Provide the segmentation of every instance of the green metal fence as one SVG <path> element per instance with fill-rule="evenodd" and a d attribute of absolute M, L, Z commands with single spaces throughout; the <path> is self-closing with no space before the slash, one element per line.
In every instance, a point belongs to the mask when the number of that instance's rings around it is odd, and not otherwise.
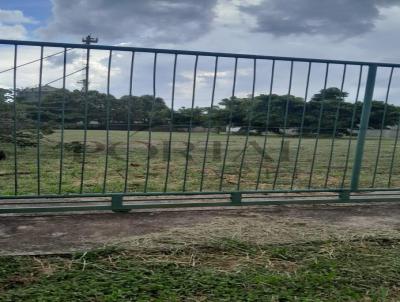
<path fill-rule="evenodd" d="M 220 53 L 96 45 L 0 40 L 1 52 L 4 58 L 0 72 L 1 94 L 0 105 L 0 160 L 0 213 L 88 210 L 126 211 L 138 208 L 279 204 L 294 204 L 379 201 L 397 201 L 397 193 L 400 189 L 400 170 L 397 163 L 400 109 L 395 103 L 396 79 L 400 65 L 393 64 Z M 77 54 L 81 55 L 82 66 L 77 66 Z M 79 87 L 74 76 L 81 76 Z M 113 82 L 119 73 L 124 75 Z"/>

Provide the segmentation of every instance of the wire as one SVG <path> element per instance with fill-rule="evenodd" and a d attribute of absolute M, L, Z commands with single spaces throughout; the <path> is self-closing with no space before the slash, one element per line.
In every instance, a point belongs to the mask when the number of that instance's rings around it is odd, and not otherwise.
<path fill-rule="evenodd" d="M 65 76 L 65 78 L 72 75 L 77 73 L 87 68 L 85 67 L 83 68 L 82 68 L 78 70 L 72 72 L 66 75 Z M 63 79 L 64 77 L 64 76 L 62 77 L 61 77 L 46 83 L 47 84 L 42 85 L 44 86 L 48 85 Z"/>
<path fill-rule="evenodd" d="M 14 67 L 13 67 L 0 71 L 0 74 L 5 73 L 5 72 L 13 70 L 17 68 L 21 67 L 37 62 L 41 60 L 41 58 L 37 59 L 36 59 L 32 61 L 31 61 L 18 65 Z M 64 51 L 64 50 L 59 52 L 51 54 L 42 58 L 42 59 L 46 59 L 60 54 L 64 53 Z M 73 49 L 71 48 L 67 49 L 65 51 L 69 51 Z"/>

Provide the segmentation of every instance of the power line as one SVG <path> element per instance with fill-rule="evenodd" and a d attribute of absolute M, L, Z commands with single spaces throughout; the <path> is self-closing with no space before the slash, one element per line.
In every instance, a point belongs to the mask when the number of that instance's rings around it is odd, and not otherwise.
<path fill-rule="evenodd" d="M 82 68 L 78 70 L 72 72 L 66 75 L 65 76 L 65 78 L 77 73 L 87 68 L 85 67 L 83 68 Z M 58 78 L 47 83 L 42 86 L 44 86 L 48 85 L 63 79 L 64 77 L 64 76 L 59 78 Z"/>
<path fill-rule="evenodd" d="M 53 57 L 64 53 L 64 51 L 67 52 L 73 49 L 74 48 L 66 48 L 68 49 L 48 55 L 42 58 L 36 59 L 7 69 L 0 71 L 0 74 L 31 64 L 32 64 L 39 61 Z M 78 70 L 72 72 L 64 76 L 51 81 L 46 83 L 47 84 L 41 85 L 44 86 L 49 85 L 53 83 L 75 74 L 84 70 L 87 69 L 87 66 L 84 67 Z M 97 43 L 99 39 L 95 38 L 92 38 L 90 34 L 88 36 L 82 39 L 82 40 L 85 44 L 89 45 L 92 43 Z M 85 82 L 85 79 L 80 81 Z M 85 86 L 88 83 L 84 83 Z"/>
<path fill-rule="evenodd" d="M 0 71 L 0 75 L 1 74 L 8 71 L 14 70 L 14 69 L 22 67 L 39 61 L 42 59 L 38 58 L 40 59 L 36 59 L 32 61 L 31 61 L 18 65 L 14 67 L 13 67 Z M 43 59 L 47 59 L 54 56 L 64 53 L 64 50 L 63 51 L 57 52 L 44 57 L 43 58 Z M 69 51 L 73 49 L 71 48 L 67 49 L 65 51 Z"/>

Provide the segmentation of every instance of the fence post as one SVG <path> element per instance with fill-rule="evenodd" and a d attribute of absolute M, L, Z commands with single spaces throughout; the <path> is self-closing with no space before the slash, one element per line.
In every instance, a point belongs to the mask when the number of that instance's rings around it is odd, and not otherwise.
<path fill-rule="evenodd" d="M 361 171 L 365 142 L 369 121 L 375 84 L 377 69 L 377 65 L 371 64 L 368 68 L 368 72 L 366 85 L 363 103 L 362 111 L 360 120 L 359 131 L 357 138 L 356 152 L 352 172 L 351 183 L 350 187 L 351 191 L 357 191 L 359 186 L 360 171 Z"/>
<path fill-rule="evenodd" d="M 113 195 L 111 199 L 111 208 L 113 212 L 117 212 L 121 213 L 125 212 L 129 212 L 130 210 L 125 208 L 123 205 L 123 195 Z"/>
<path fill-rule="evenodd" d="M 231 201 L 232 204 L 235 205 L 240 205 L 242 202 L 242 193 L 240 192 L 232 192 L 230 197 Z"/>

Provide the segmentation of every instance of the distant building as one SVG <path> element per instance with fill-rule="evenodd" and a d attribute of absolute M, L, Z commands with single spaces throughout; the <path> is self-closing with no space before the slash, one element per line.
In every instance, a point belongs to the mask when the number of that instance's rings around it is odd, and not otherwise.
<path fill-rule="evenodd" d="M 299 135 L 299 128 L 293 127 L 291 128 L 286 128 L 286 130 L 282 128 L 279 129 L 279 133 L 281 134 L 285 133 L 285 135 L 291 136 L 295 136 Z"/>
<path fill-rule="evenodd" d="M 387 128 L 382 130 L 382 138 L 396 138 L 398 126 L 388 126 Z M 379 129 L 368 129 L 366 132 L 366 137 L 369 138 L 379 138 L 381 134 L 381 130 Z M 359 129 L 353 129 L 352 132 L 353 136 L 354 136 L 358 135 Z M 350 129 L 347 129 L 348 133 L 350 133 Z"/>
<path fill-rule="evenodd" d="M 241 131 L 242 127 L 235 127 L 227 125 L 226 128 L 226 132 L 230 132 L 229 131 L 232 133 L 239 133 Z"/>

